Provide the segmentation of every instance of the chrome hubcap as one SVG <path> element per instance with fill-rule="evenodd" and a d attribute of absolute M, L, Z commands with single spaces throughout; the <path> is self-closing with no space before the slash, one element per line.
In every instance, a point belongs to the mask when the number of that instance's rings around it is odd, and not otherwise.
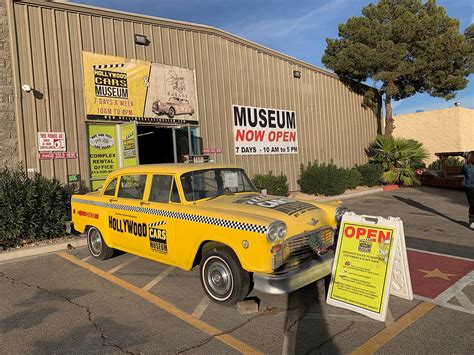
<path fill-rule="evenodd" d="M 95 256 L 100 255 L 102 248 L 102 239 L 100 235 L 97 230 L 94 229 L 90 231 L 90 236 L 89 236 L 91 251 Z"/>
<path fill-rule="evenodd" d="M 208 284 L 211 289 L 216 295 L 220 296 L 224 296 L 228 294 L 232 287 L 232 280 L 231 271 L 225 263 L 220 260 L 213 260 L 210 264 L 208 268 L 207 277 Z"/>

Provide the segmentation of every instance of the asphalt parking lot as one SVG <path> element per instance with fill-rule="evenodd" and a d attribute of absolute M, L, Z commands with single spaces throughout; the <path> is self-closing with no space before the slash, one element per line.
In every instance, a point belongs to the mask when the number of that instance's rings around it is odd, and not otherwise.
<path fill-rule="evenodd" d="M 3 353 L 94 353 L 101 352 L 120 353 L 226 353 L 253 352 L 294 354 L 309 353 L 350 353 L 358 349 L 362 353 L 370 353 L 374 348 L 379 353 L 472 353 L 474 300 L 474 232 L 467 228 L 467 203 L 462 192 L 427 188 L 397 190 L 348 200 L 343 203 L 356 213 L 385 216 L 400 216 L 404 222 L 412 282 L 415 299 L 410 301 L 391 296 L 389 304 L 389 315 L 386 322 L 378 322 L 352 312 L 325 304 L 325 283 L 321 280 L 287 296 L 272 296 L 254 292 L 248 296 L 259 301 L 259 313 L 240 316 L 235 307 L 227 308 L 209 302 L 201 288 L 197 269 L 187 272 L 127 254 L 120 255 L 106 261 L 98 261 L 90 257 L 86 247 L 0 265 L 0 346 Z"/>

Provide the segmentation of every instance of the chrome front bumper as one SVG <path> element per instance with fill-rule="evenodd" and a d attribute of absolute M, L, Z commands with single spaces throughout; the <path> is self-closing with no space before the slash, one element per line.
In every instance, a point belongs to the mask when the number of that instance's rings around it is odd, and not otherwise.
<path fill-rule="evenodd" d="M 287 294 L 325 277 L 331 273 L 334 256 L 333 252 L 322 256 L 318 259 L 312 259 L 302 264 L 298 267 L 289 271 L 276 274 L 272 274 L 254 273 L 253 277 L 254 285 L 254 289 L 269 294 Z"/>

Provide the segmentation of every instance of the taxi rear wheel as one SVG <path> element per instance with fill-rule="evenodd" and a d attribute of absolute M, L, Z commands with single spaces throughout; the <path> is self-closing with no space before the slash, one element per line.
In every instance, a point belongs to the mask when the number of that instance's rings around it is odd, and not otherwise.
<path fill-rule="evenodd" d="M 200 279 L 204 290 L 210 299 L 216 303 L 227 306 L 231 306 L 245 299 L 249 292 L 250 280 L 250 276 L 248 272 L 243 270 L 236 256 L 230 248 L 214 248 L 205 254 L 200 264 Z"/>
<path fill-rule="evenodd" d="M 99 230 L 95 227 L 89 227 L 87 234 L 87 243 L 89 251 L 93 257 L 101 260 L 105 260 L 113 256 L 114 249 L 108 247 L 103 238 Z"/>

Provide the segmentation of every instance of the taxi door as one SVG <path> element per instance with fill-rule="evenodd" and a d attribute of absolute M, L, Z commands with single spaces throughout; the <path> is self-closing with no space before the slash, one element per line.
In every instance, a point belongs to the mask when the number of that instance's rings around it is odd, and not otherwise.
<path fill-rule="evenodd" d="M 116 197 L 110 199 L 108 211 L 108 228 L 114 246 L 121 250 L 138 254 L 143 254 L 147 244 L 147 234 L 148 228 L 146 223 L 146 219 L 142 213 L 145 202 L 144 200 L 147 177 L 147 173 L 131 173 L 120 176 Z"/>
<path fill-rule="evenodd" d="M 177 259 L 176 230 L 177 217 L 181 208 L 180 199 L 175 181 L 174 176 L 170 174 L 165 174 L 155 173 L 150 175 L 150 182 L 148 191 L 148 198 L 144 203 L 149 212 L 146 215 L 146 221 L 148 229 L 148 238 L 147 255 L 155 260 L 169 264 L 175 264 Z"/>

